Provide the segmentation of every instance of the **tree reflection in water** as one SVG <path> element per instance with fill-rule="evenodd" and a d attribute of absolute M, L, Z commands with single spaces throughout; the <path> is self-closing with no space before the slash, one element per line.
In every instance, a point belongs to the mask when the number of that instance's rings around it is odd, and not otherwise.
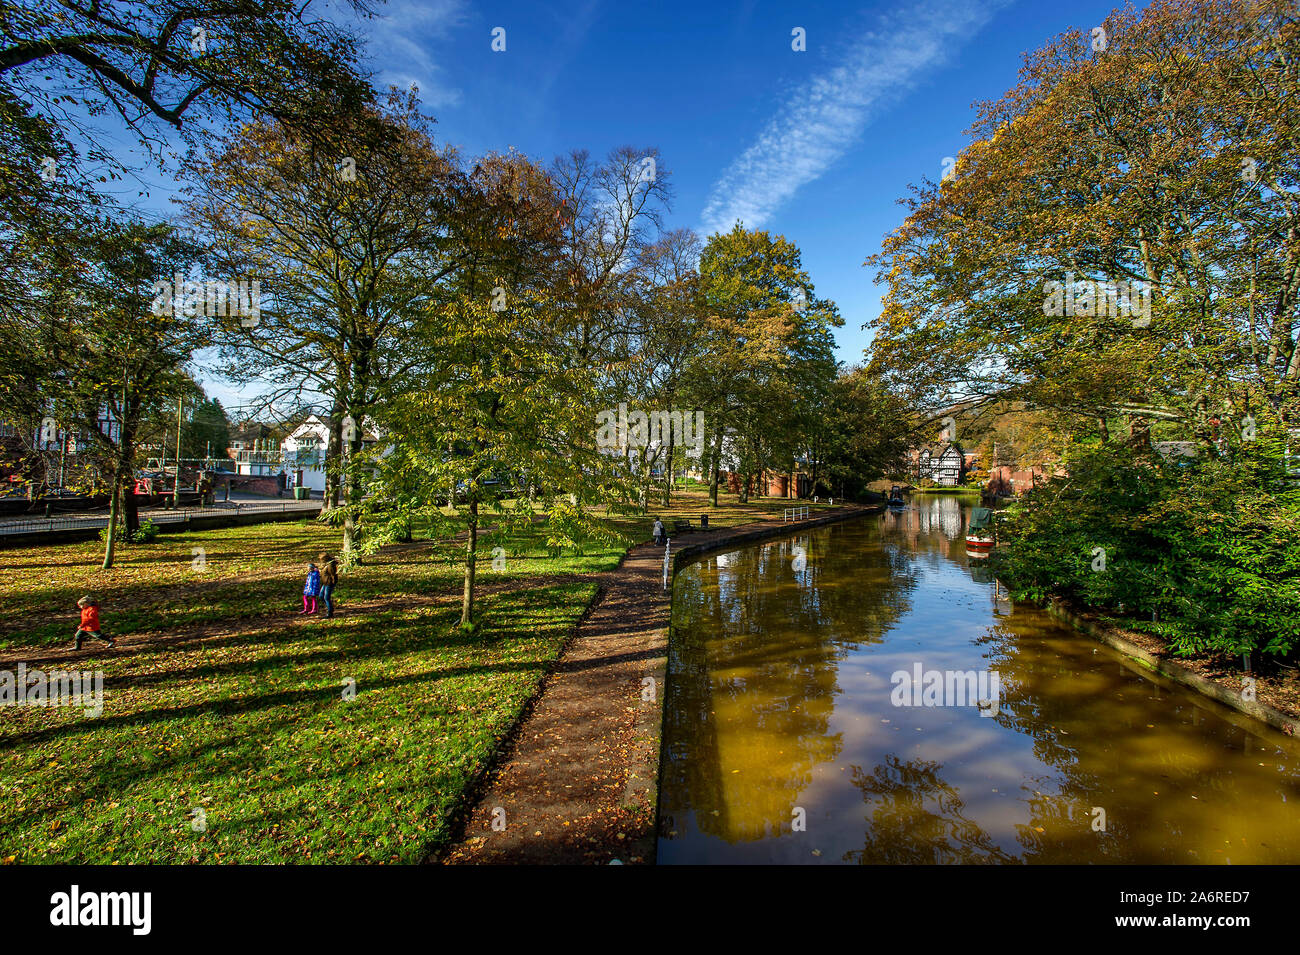
<path fill-rule="evenodd" d="M 893 754 L 869 773 L 854 765 L 852 779 L 870 808 L 864 848 L 845 853 L 845 861 L 871 864 L 1010 863 L 1018 861 L 999 847 L 986 832 L 963 814 L 964 804 L 957 790 L 942 780 L 939 763 L 921 760 L 904 761 Z"/>
<path fill-rule="evenodd" d="M 965 554 L 965 508 L 954 498 L 934 497 L 906 511 L 840 524 L 702 560 L 676 576 L 661 772 L 660 861 L 978 863 L 1014 862 L 1300 862 L 1300 745 L 1130 664 L 1031 606 L 995 599 L 995 583 Z M 975 707 L 899 707 L 892 705 L 890 675 L 918 664 L 940 670 L 999 671 L 1001 693 L 997 715 L 983 718 Z M 806 831 L 791 826 L 796 807 L 806 815 Z M 1105 830 L 1094 828 L 1095 810 L 1105 811 Z"/>
<path fill-rule="evenodd" d="M 810 784 L 813 767 L 837 759 L 841 740 L 827 725 L 838 692 L 836 661 L 864 643 L 880 642 L 888 629 L 907 608 L 908 564 L 901 553 L 878 550 L 861 563 L 858 580 L 824 577 L 825 554 L 835 552 L 841 533 L 776 541 L 756 550 L 715 555 L 680 573 L 676 587 L 665 714 L 665 750 L 661 778 L 665 811 L 660 831 L 667 835 L 685 824 L 673 806 L 691 806 L 697 830 L 730 842 L 759 839 L 789 831 L 795 796 Z M 795 569 L 796 546 L 804 549 L 806 566 Z M 709 628 L 714 621 L 724 621 L 721 638 Z"/>

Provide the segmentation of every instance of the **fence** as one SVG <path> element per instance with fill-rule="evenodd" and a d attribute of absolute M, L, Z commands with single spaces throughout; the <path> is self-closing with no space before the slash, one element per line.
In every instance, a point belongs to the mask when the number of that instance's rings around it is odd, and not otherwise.
<path fill-rule="evenodd" d="M 803 507 L 786 508 L 783 513 L 783 521 L 788 522 L 804 520 L 808 519 L 809 513 L 809 506 L 801 506 Z"/>
<path fill-rule="evenodd" d="M 238 516 L 296 511 L 310 512 L 321 509 L 321 501 L 284 501 L 271 503 L 219 502 L 205 507 L 173 509 L 152 509 L 140 512 L 141 523 L 147 520 L 157 525 L 184 523 L 196 517 Z M 29 534 L 51 533 L 63 531 L 104 529 L 108 524 L 108 516 L 106 512 L 79 515 L 0 522 L 0 537 Z"/>

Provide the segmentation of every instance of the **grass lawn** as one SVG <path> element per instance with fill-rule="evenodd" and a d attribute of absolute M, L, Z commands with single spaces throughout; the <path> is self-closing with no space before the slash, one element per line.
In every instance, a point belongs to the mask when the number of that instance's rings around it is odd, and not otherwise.
<path fill-rule="evenodd" d="M 304 562 L 337 545 L 337 532 L 313 521 L 159 536 L 155 543 L 125 547 L 114 570 L 98 570 L 99 545 L 91 543 L 0 551 L 0 604 L 8 609 L 0 636 L 0 669 L 14 670 L 26 649 L 67 645 L 76 624 L 75 599 L 87 590 L 99 594 L 106 627 L 127 639 L 118 649 L 38 661 L 28 666 L 104 671 L 104 711 L 95 719 L 72 707 L 4 706 L 0 712 L 0 862 L 418 862 L 445 841 L 469 784 L 491 760 L 597 591 L 594 575 L 616 565 L 624 548 L 603 546 L 552 558 L 533 539 L 512 540 L 506 569 L 492 571 L 490 550 L 481 550 L 478 632 L 459 632 L 459 544 L 444 540 L 395 546 L 367 559 L 340 580 L 335 619 L 298 617 Z M 761 499 L 743 507 L 730 499 L 710 515 L 713 526 L 726 527 L 777 514 L 791 502 Z M 695 519 L 704 510 L 704 495 L 679 494 L 673 505 L 650 513 Z M 648 539 L 649 519 L 614 521 L 634 540 Z M 194 548 L 202 547 L 207 567 L 196 571 Z"/>

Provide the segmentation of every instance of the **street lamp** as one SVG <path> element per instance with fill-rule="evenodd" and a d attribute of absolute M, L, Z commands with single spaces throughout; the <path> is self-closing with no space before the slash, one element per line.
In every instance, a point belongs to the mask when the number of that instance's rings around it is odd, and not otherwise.
<path fill-rule="evenodd" d="M 180 497 L 181 453 L 181 435 L 183 404 L 183 395 L 178 400 L 177 440 L 176 476 L 174 481 L 173 504 L 174 508 L 179 507 Z"/>

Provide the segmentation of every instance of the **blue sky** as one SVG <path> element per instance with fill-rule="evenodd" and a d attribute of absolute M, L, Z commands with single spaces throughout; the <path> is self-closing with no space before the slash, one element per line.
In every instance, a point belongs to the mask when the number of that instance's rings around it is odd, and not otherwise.
<path fill-rule="evenodd" d="M 901 219 L 908 184 L 941 177 L 943 160 L 963 147 L 975 102 L 998 97 L 1015 84 L 1023 56 L 1072 26 L 1088 31 L 1104 19 L 1114 2 L 1003 0 L 798 4 L 747 0 L 731 3 L 692 0 L 471 3 L 467 0 L 390 0 L 364 29 L 377 85 L 417 83 L 442 139 L 472 154 L 514 147 L 543 162 L 577 147 L 598 156 L 617 146 L 659 147 L 676 193 L 668 226 L 690 226 L 705 235 L 740 218 L 798 243 L 818 294 L 836 300 L 847 323 L 837 334 L 840 360 L 859 361 L 868 336 L 860 327 L 879 311 L 880 291 L 862 262 Z M 492 52 L 492 30 L 505 28 L 506 51 Z M 792 50 L 793 28 L 806 32 L 806 52 Z M 209 388 L 224 399 L 235 397 L 225 387 Z"/>
<path fill-rule="evenodd" d="M 847 324 L 837 333 L 840 360 L 858 361 L 868 338 L 860 326 L 878 312 L 880 293 L 862 262 L 900 220 L 908 184 L 941 176 L 943 159 L 962 148 L 977 100 L 996 98 L 1016 83 L 1023 52 L 1034 50 L 1073 25 L 1088 31 L 1102 21 L 1114 3 L 988 0 L 846 3 L 578 0 L 572 3 L 470 3 L 465 0 L 396 0 L 369 30 L 378 83 L 418 84 L 445 140 L 474 153 L 511 146 L 542 160 L 579 146 L 599 155 L 618 145 L 659 146 L 676 191 L 670 223 L 706 232 L 729 227 L 736 217 L 797 242 L 819 294 L 837 301 Z M 506 52 L 491 51 L 492 29 L 505 28 Z M 806 52 L 791 50 L 794 27 L 806 30 Z"/>

